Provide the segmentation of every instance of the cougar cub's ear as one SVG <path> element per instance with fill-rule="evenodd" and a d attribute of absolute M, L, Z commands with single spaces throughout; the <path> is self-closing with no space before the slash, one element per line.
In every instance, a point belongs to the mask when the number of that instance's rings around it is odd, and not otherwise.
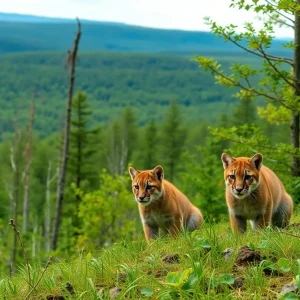
<path fill-rule="evenodd" d="M 250 163 L 258 170 L 260 170 L 260 169 L 262 165 L 263 158 L 262 154 L 258 153 L 256 154 L 250 159 Z"/>
<path fill-rule="evenodd" d="M 160 181 L 162 181 L 163 177 L 164 177 L 164 173 L 163 168 L 159 165 L 155 167 L 152 172 L 155 177 Z"/>
<path fill-rule="evenodd" d="M 225 169 L 234 161 L 234 157 L 233 159 L 229 154 L 225 153 L 223 153 L 221 157 L 221 161 L 222 159 L 224 169 Z"/>
<path fill-rule="evenodd" d="M 139 172 L 138 170 L 137 170 L 133 167 L 129 167 L 129 169 L 128 170 L 132 180 L 134 180 L 134 179 Z"/>

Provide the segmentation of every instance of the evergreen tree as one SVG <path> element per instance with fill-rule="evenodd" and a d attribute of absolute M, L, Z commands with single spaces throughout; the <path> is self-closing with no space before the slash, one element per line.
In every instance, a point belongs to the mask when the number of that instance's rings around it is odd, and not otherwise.
<path fill-rule="evenodd" d="M 93 157 L 97 150 L 99 143 L 100 127 L 89 129 L 90 117 L 92 112 L 88 103 L 87 102 L 87 95 L 82 92 L 78 92 L 72 103 L 72 117 L 71 121 L 70 144 L 70 154 L 69 169 L 72 180 L 76 184 L 76 188 L 80 188 L 83 180 L 89 182 L 95 180 L 97 177 L 97 171 L 94 167 L 95 163 Z"/>
<path fill-rule="evenodd" d="M 253 100 L 249 97 L 245 97 L 245 98 L 240 99 L 240 101 L 233 111 L 232 120 L 232 125 L 241 126 L 239 125 L 250 124 L 254 124 L 256 119 L 256 107 Z"/>
<path fill-rule="evenodd" d="M 162 140 L 161 142 L 165 173 L 167 177 L 170 181 L 173 181 L 175 173 L 179 165 L 180 158 L 183 152 L 184 148 L 187 131 L 182 127 L 180 110 L 178 106 L 175 102 L 172 102 L 166 115 L 166 119 L 163 125 L 162 130 Z"/>
<path fill-rule="evenodd" d="M 159 146 L 158 133 L 158 128 L 153 118 L 151 122 L 146 125 L 143 138 L 142 141 L 142 149 L 141 153 L 142 159 L 141 158 L 143 169 L 153 169 L 158 163 L 159 165 L 158 158 L 158 150 Z"/>
<path fill-rule="evenodd" d="M 98 181 L 97 178 L 98 171 L 95 166 L 96 166 L 94 159 L 99 143 L 100 128 L 92 129 L 89 128 L 90 118 L 92 112 L 87 102 L 87 98 L 86 94 L 80 91 L 77 94 L 73 101 L 72 106 L 71 131 L 70 132 L 70 153 L 68 169 L 68 175 L 67 180 L 71 183 L 75 183 L 76 189 L 80 189 L 84 181 L 88 186 L 95 181 Z M 78 222 L 77 213 L 80 201 L 80 197 L 76 194 L 76 206 L 72 205 L 73 209 L 70 210 L 76 209 L 74 213 L 74 220 L 73 225 L 78 228 Z M 70 194 L 68 203 L 73 198 Z"/>

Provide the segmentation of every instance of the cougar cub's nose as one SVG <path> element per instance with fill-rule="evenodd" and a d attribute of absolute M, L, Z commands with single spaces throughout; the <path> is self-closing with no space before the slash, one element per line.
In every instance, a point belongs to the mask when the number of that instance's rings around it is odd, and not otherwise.
<path fill-rule="evenodd" d="M 141 195 L 143 196 L 139 196 L 139 200 L 141 200 L 141 201 L 147 196 L 145 195 Z"/>
<path fill-rule="evenodd" d="M 239 193 L 244 189 L 242 188 L 236 188 L 236 191 Z"/>

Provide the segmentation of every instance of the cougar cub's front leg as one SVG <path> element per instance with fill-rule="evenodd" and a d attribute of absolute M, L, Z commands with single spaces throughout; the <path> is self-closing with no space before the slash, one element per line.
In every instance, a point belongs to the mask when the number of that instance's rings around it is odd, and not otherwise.
<path fill-rule="evenodd" d="M 250 221 L 251 224 L 253 229 L 260 229 L 268 227 L 270 224 L 271 226 L 271 214 L 265 214 L 260 216 L 254 221 Z"/>
<path fill-rule="evenodd" d="M 240 216 L 235 216 L 237 215 L 230 214 L 230 220 L 232 231 L 235 233 L 244 233 L 246 230 L 246 219 Z"/>
<path fill-rule="evenodd" d="M 156 239 L 158 236 L 158 231 L 159 231 L 157 226 L 155 226 L 151 225 L 151 226 L 147 224 L 145 224 L 143 225 L 145 237 L 148 242 L 151 239 Z"/>
<path fill-rule="evenodd" d="M 256 220 L 252 221 L 250 221 L 251 225 L 253 229 L 261 229 L 267 227 L 271 224 L 272 214 L 272 205 L 269 205 L 266 209 L 264 213 L 258 216 Z"/>

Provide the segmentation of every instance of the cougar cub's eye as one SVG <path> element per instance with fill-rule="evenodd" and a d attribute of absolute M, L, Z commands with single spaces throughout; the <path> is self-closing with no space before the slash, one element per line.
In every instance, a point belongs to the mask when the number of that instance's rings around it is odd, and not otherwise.
<path fill-rule="evenodd" d="M 148 184 L 146 187 L 146 190 L 150 190 L 152 187 L 152 186 Z"/>
<path fill-rule="evenodd" d="M 244 179 L 247 180 L 249 180 L 253 177 L 250 175 L 246 175 Z"/>
<path fill-rule="evenodd" d="M 139 190 L 139 186 L 137 185 L 134 186 L 136 190 Z"/>
<path fill-rule="evenodd" d="M 235 175 L 229 175 L 230 179 L 234 180 L 235 179 Z"/>

